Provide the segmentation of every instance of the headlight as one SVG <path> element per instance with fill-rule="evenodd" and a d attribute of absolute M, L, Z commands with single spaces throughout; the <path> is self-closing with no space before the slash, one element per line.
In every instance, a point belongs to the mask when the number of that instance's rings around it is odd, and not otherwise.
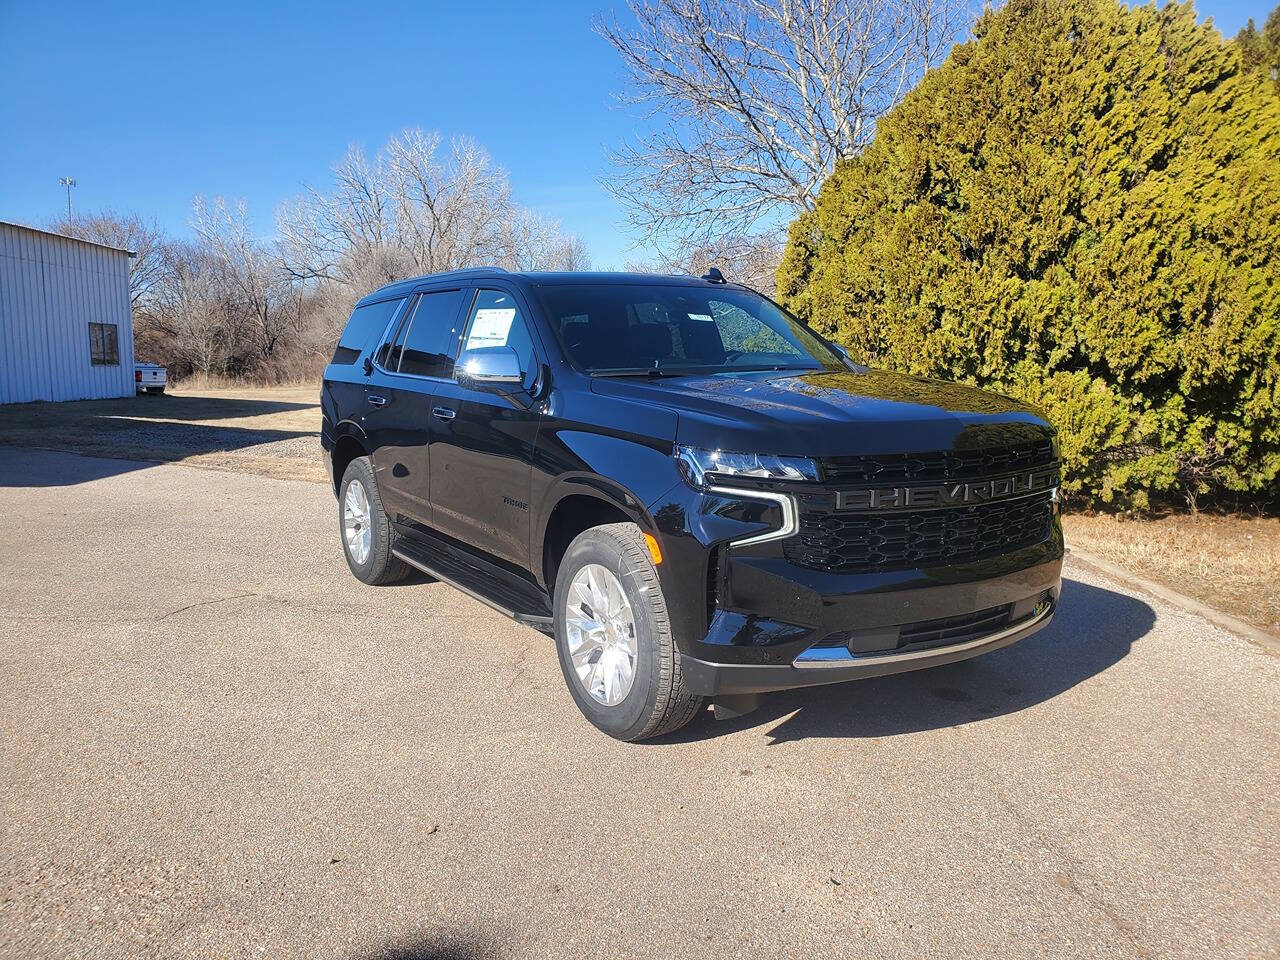
<path fill-rule="evenodd" d="M 772 480 L 799 481 L 817 481 L 817 465 L 811 459 L 760 454 L 736 453 L 680 445 L 676 447 L 675 455 L 682 465 L 690 482 L 700 487 L 719 478 L 743 477 Z"/>

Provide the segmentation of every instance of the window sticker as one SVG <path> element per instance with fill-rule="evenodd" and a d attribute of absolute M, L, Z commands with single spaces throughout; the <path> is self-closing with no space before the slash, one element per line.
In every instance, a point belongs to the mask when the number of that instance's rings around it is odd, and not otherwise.
<path fill-rule="evenodd" d="M 505 347 L 516 312 L 514 307 L 507 308 L 481 308 L 476 311 L 465 349 L 501 346 Z"/>
<path fill-rule="evenodd" d="M 711 315 L 696 313 L 689 313 L 688 315 L 689 319 L 697 321 L 714 322 Z"/>

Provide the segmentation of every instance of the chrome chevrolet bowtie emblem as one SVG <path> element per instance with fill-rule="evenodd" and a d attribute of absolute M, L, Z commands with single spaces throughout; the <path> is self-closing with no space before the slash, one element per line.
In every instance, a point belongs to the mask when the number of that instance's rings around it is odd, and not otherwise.
<path fill-rule="evenodd" d="M 969 505 L 1011 499 L 1051 490 L 1058 485 L 1058 469 L 1053 467 L 1019 473 L 999 478 L 974 481 L 845 490 L 836 492 L 836 509 L 842 511 L 876 511 Z"/>

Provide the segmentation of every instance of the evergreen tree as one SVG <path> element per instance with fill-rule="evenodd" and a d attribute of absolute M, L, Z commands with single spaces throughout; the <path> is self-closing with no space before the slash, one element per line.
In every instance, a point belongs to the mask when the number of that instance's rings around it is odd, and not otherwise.
<path fill-rule="evenodd" d="M 792 310 L 872 364 L 987 386 L 1038 403 L 1061 429 L 1066 492 L 1080 499 L 1147 504 L 1151 492 L 1179 490 L 1191 500 L 1214 487 L 1255 492 L 1275 484 L 1280 467 L 1280 105 L 1263 73 L 1243 70 L 1240 49 L 1197 21 L 1190 3 L 1130 8 L 1111 0 L 1013 0 L 980 20 L 974 36 L 879 123 L 874 141 L 860 156 L 839 166 L 823 187 L 816 208 L 793 223 L 778 278 L 780 295 Z"/>
<path fill-rule="evenodd" d="M 1247 70 L 1260 72 L 1272 80 L 1275 91 L 1280 95 L 1280 6 L 1276 7 L 1268 17 L 1260 33 L 1251 17 L 1246 26 L 1237 34 L 1236 42 L 1240 52 L 1243 66 Z"/>

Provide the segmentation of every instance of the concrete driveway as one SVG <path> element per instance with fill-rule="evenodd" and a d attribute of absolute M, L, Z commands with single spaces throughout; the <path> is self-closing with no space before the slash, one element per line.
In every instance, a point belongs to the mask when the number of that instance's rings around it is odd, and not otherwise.
<path fill-rule="evenodd" d="M 5 752 L 0 802 L 0 954 L 7 957 L 708 957 L 1183 957 L 1280 955 L 1280 657 L 1069 566 L 1062 611 L 1050 630 L 983 659 L 927 672 L 769 698 L 760 712 L 726 724 L 701 718 L 675 738 L 632 747 L 608 740 L 582 721 L 564 688 L 551 643 L 440 583 L 369 589 L 351 578 L 339 553 L 333 497 L 318 484 L 0 447 L 0 718 Z"/>

